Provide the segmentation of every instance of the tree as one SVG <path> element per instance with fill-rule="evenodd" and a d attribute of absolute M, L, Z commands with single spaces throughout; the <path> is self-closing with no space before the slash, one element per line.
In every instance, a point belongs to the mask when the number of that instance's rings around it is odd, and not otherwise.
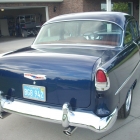
<path fill-rule="evenodd" d="M 117 11 L 121 12 L 128 13 L 129 8 L 128 3 L 124 2 L 116 2 L 118 3 L 113 3 L 113 7 L 112 11 Z"/>

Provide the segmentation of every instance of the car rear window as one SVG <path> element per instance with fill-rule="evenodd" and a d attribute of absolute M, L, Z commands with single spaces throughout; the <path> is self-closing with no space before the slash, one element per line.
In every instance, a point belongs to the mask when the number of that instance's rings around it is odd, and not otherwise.
<path fill-rule="evenodd" d="M 35 45 L 38 44 L 84 44 L 99 45 L 116 46 L 120 46 L 122 39 L 122 29 L 117 25 L 116 24 L 104 21 L 86 20 L 79 20 L 77 21 L 67 21 L 57 22 L 49 24 L 44 25 L 41 30 L 34 43 Z"/>

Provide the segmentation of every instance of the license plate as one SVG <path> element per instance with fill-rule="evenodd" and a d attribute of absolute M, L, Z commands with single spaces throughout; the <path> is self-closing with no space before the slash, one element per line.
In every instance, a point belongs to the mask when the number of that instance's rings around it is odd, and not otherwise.
<path fill-rule="evenodd" d="M 31 85 L 23 84 L 23 97 L 29 99 L 40 101 L 41 101 L 45 102 L 46 100 L 46 92 L 45 87 L 41 86 L 37 86 Z"/>

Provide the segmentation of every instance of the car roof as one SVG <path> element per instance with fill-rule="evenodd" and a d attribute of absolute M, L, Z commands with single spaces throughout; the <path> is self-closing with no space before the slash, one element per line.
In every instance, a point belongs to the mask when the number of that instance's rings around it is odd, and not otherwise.
<path fill-rule="evenodd" d="M 120 12 L 84 12 L 82 13 L 76 13 L 61 15 L 53 18 L 46 22 L 45 24 L 55 22 L 65 21 L 72 20 L 101 20 L 111 22 L 113 22 L 117 24 L 123 28 L 124 28 L 126 22 L 131 19 L 134 19 L 134 17 L 128 14 Z"/>

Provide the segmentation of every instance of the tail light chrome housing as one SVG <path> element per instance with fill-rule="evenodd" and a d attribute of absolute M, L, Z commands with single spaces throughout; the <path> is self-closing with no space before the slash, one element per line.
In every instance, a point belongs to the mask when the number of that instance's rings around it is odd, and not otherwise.
<path fill-rule="evenodd" d="M 98 68 L 95 74 L 95 86 L 97 91 L 105 91 L 109 89 L 110 87 L 110 81 L 108 75 L 104 69 L 100 68 Z"/>

